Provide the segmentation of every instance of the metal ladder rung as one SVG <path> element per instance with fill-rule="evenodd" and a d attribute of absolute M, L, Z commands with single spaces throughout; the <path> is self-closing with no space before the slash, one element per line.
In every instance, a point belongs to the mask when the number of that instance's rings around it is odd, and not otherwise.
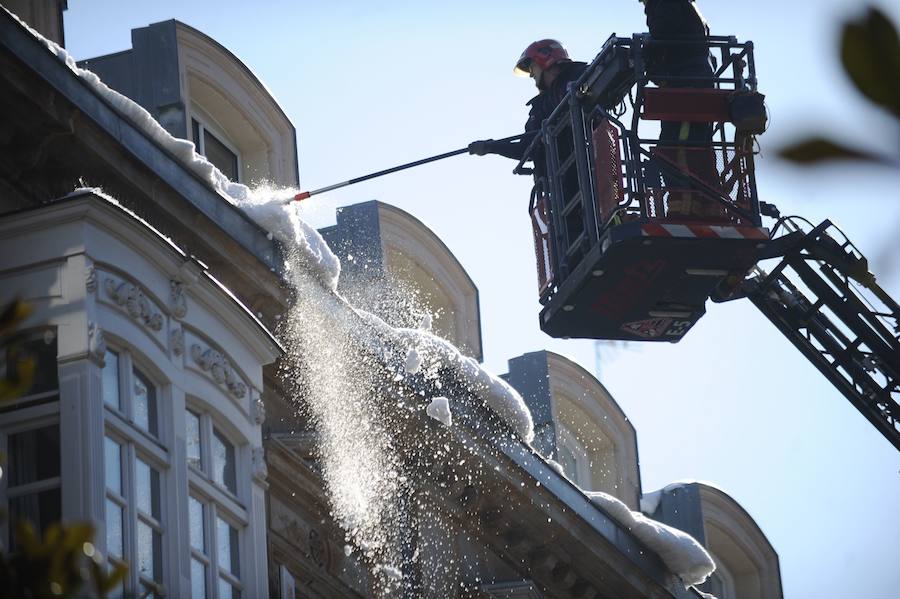
<path fill-rule="evenodd" d="M 572 198 L 568 203 L 564 205 L 563 211 L 563 215 L 567 216 L 573 212 L 576 207 L 580 207 L 582 203 L 582 195 L 579 191 L 579 193 L 575 194 Z"/>
<path fill-rule="evenodd" d="M 585 241 L 586 237 L 584 231 L 578 235 L 578 236 L 573 243 L 570 244 L 566 250 L 567 257 L 573 255 Z"/>

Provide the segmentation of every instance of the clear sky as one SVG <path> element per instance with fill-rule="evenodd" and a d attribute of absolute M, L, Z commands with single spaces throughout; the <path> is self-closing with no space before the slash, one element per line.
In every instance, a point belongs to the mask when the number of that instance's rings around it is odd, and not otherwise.
<path fill-rule="evenodd" d="M 67 46 L 78 60 L 131 47 L 130 29 L 176 17 L 213 37 L 244 61 L 271 89 L 297 128 L 302 188 L 311 189 L 460 147 L 475 139 L 504 137 L 520 132 L 533 89 L 530 81 L 512 77 L 512 66 L 526 44 L 546 36 L 561 39 L 574 57 L 590 61 L 610 33 L 625 35 L 645 29 L 638 0 L 419 3 L 379 1 L 288 2 L 184 1 L 127 2 L 71 1 L 65 18 Z M 713 306 L 682 343 L 634 347 L 602 357 L 602 379 L 637 427 L 644 491 L 684 478 L 709 480 L 735 497 L 757 521 L 779 553 L 786 598 L 896 598 L 900 584 L 900 454 L 747 302 Z M 715 32 L 755 40 L 761 90 L 767 94 L 772 120 L 757 165 L 761 199 L 814 220 L 833 218 L 874 262 L 875 273 L 895 298 L 900 297 L 900 266 L 896 228 L 900 225 L 899 174 L 866 167 L 800 171 L 778 162 L 772 149 L 801 132 L 824 128 L 882 148 L 900 140 L 900 132 L 890 120 L 864 103 L 840 72 L 836 48 L 839 21 L 860 8 L 854 0 L 706 0 L 700 4 Z M 450 247 L 479 286 L 486 366 L 505 373 L 507 359 L 529 351 L 549 348 L 595 371 L 595 351 L 591 341 L 553 341 L 540 332 L 530 225 L 526 211 L 530 179 L 511 175 L 512 160 L 467 155 L 338 191 L 317 202 L 317 224 L 328 224 L 336 206 L 376 199 L 402 207 L 428 224 Z M 880 2 L 900 22 L 900 2 Z"/>

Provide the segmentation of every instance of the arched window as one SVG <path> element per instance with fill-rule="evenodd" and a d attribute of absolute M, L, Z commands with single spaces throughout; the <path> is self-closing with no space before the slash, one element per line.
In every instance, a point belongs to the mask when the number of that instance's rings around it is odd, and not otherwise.
<path fill-rule="evenodd" d="M 172 516 L 166 513 L 163 497 L 169 484 L 170 454 L 161 434 L 161 384 L 139 366 L 132 350 L 117 348 L 106 351 L 101 378 L 101 390 L 105 411 L 104 459 L 106 548 L 109 561 L 113 564 L 125 564 L 129 566 L 123 590 L 154 595 L 164 593 L 164 574 L 163 537 L 171 527 L 167 524 Z"/>
<path fill-rule="evenodd" d="M 217 588 L 219 597 L 239 596 L 244 588 L 242 577 L 241 535 L 247 524 L 247 513 L 244 507 L 245 491 L 241 486 L 244 482 L 238 475 L 237 462 L 242 448 L 217 422 L 213 415 L 202 408 L 200 402 L 189 402 L 185 415 L 185 436 L 189 491 L 188 504 L 189 532 L 191 551 L 191 585 L 193 597 L 204 597 L 211 587 Z"/>
<path fill-rule="evenodd" d="M 569 430 L 562 426 L 557 426 L 557 444 L 559 460 L 567 477 L 580 487 L 588 490 L 592 490 L 591 462 L 587 450 Z"/>
<path fill-rule="evenodd" d="M 575 481 L 585 490 L 604 492 L 618 498 L 634 509 L 637 505 L 639 488 L 635 432 L 624 413 L 604 387 L 589 373 L 575 363 L 562 356 L 547 352 L 547 359 L 554 425 L 557 432 L 557 449 L 567 448 L 573 453 L 577 465 Z"/>
<path fill-rule="evenodd" d="M 710 551 L 711 556 L 716 565 L 716 569 L 705 584 L 704 588 L 718 599 L 736 599 L 734 577 L 728 570 L 723 561 Z"/>

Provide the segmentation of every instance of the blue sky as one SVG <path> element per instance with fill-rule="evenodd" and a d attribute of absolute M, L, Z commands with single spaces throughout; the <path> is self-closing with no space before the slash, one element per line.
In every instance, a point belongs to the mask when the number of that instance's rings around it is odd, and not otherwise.
<path fill-rule="evenodd" d="M 175 17 L 212 36 L 242 59 L 269 86 L 297 128 L 301 185 L 307 190 L 460 147 L 475 139 L 504 137 L 520 132 L 533 85 L 510 74 L 515 60 L 527 43 L 546 36 L 561 39 L 575 58 L 590 60 L 610 33 L 625 35 L 644 29 L 642 8 L 636 0 L 418 3 L 408 2 L 106 2 L 83 0 L 71 2 L 65 18 L 67 46 L 78 60 L 131 47 L 130 29 Z M 895 598 L 900 579 L 897 563 L 900 534 L 900 455 L 748 302 L 708 306 L 708 313 L 680 344 L 633 347 L 604 358 L 601 377 L 637 428 L 644 491 L 651 491 L 678 479 L 708 479 L 733 495 L 758 522 L 779 553 L 786 598 Z M 824 128 L 881 148 L 900 138 L 896 125 L 862 100 L 839 70 L 836 47 L 839 20 L 860 8 L 853 0 L 760 0 L 750 3 L 710 0 L 700 4 L 715 32 L 755 40 L 761 91 L 767 94 L 772 120 L 757 165 L 761 199 L 814 220 L 833 218 L 872 260 L 880 281 L 900 298 L 900 263 L 892 273 L 890 257 L 897 258 L 900 206 L 895 196 L 900 175 L 866 167 L 800 171 L 778 162 L 772 149 L 801 132 Z M 590 341 L 554 341 L 540 333 L 530 226 L 526 212 L 530 179 L 511 175 L 513 162 L 502 158 L 462 156 L 335 192 L 316 203 L 324 225 L 336 206 L 377 199 L 400 206 L 425 222 L 447 243 L 479 286 L 486 365 L 504 373 L 507 358 L 546 348 L 568 356 L 594 371 L 595 351 Z M 900 21 L 900 4 L 881 2 Z"/>

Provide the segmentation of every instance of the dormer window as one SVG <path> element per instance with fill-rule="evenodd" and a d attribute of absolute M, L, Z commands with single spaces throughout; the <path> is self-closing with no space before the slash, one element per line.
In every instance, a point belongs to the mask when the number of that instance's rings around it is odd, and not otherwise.
<path fill-rule="evenodd" d="M 558 425 L 557 429 L 559 462 L 562 466 L 566 476 L 575 484 L 585 489 L 591 490 L 591 464 L 586 449 L 568 429 Z"/>
<path fill-rule="evenodd" d="M 214 134 L 204 122 L 195 118 L 191 118 L 192 124 L 192 138 L 198 152 L 204 156 L 232 181 L 240 182 L 239 154 L 231 145 L 224 141 L 224 136 Z"/>

